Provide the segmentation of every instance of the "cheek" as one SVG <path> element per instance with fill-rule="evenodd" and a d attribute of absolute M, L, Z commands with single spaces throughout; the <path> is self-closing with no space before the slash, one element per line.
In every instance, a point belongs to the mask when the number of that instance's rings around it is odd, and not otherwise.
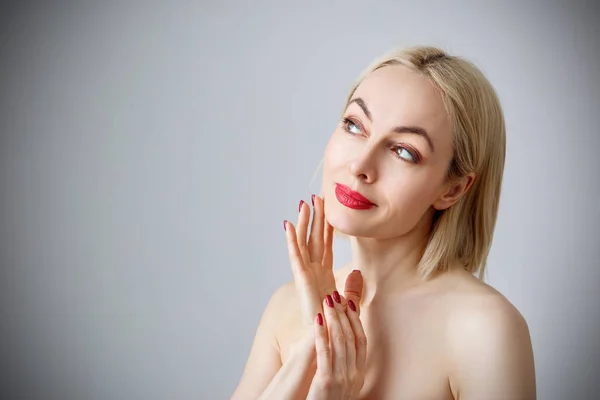
<path fill-rule="evenodd" d="M 411 230 L 419 224 L 430 208 L 433 203 L 433 196 L 432 184 L 426 181 L 418 180 L 413 176 L 413 180 L 406 176 L 402 183 L 396 182 L 393 190 L 387 192 L 388 207 L 383 218 L 388 226 L 397 234 L 403 234 Z"/>
<path fill-rule="evenodd" d="M 399 213 L 404 214 L 408 213 L 415 214 L 420 214 L 426 210 L 432 205 L 436 198 L 437 192 L 437 188 L 433 174 L 406 174 L 402 180 L 397 180 L 387 183 L 386 187 L 394 188 L 389 193 L 388 199 L 394 210 L 394 213 Z"/>

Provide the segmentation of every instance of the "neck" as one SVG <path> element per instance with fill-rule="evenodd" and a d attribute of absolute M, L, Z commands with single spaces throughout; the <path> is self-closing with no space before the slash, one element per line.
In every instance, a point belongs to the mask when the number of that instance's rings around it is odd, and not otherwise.
<path fill-rule="evenodd" d="M 415 229 L 402 236 L 392 238 L 382 239 L 359 237 L 351 237 L 352 260 L 346 267 L 348 273 L 355 269 L 360 270 L 364 278 L 362 304 L 369 305 L 375 296 L 401 290 L 420 281 L 420 276 L 417 270 L 417 266 L 425 250 L 430 232 L 429 228 L 430 224 L 420 222 Z"/>

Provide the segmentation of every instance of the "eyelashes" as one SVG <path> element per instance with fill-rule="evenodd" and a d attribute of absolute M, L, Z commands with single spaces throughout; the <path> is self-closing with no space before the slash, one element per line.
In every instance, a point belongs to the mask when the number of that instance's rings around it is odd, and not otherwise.
<path fill-rule="evenodd" d="M 416 164 L 421 161 L 421 157 L 419 153 L 415 150 L 410 147 L 403 144 L 397 144 L 390 149 L 393 151 L 395 157 L 401 160 L 409 163 Z M 352 119 L 347 117 L 342 120 L 342 127 L 346 133 L 352 136 L 357 135 L 363 133 L 363 130 L 359 123 L 356 122 Z M 406 156 L 411 157 L 406 159 Z"/>
<path fill-rule="evenodd" d="M 353 132 L 351 132 L 351 128 L 349 127 L 353 126 L 357 128 L 358 129 L 360 129 L 359 125 L 349 118 L 344 118 L 343 121 L 343 126 L 346 131 L 346 132 L 356 134 Z"/>
<path fill-rule="evenodd" d="M 398 145 L 393 148 L 394 150 L 394 154 L 399 158 L 403 160 L 411 162 L 416 164 L 420 161 L 419 157 L 414 153 L 402 145 L 402 146 Z M 412 159 L 408 160 L 406 158 L 402 157 L 402 154 L 408 154 L 408 156 Z M 397 151 L 400 150 L 400 152 Z"/>

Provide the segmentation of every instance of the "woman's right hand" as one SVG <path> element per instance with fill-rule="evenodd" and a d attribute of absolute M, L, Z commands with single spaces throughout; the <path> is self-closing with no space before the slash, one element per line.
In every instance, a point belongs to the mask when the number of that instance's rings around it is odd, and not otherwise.
<path fill-rule="evenodd" d="M 297 229 L 291 222 L 284 221 L 289 256 L 296 288 L 300 302 L 303 322 L 307 327 L 312 328 L 313 322 L 318 313 L 322 312 L 322 299 L 329 293 L 333 293 L 336 289 L 335 280 L 333 272 L 333 255 L 332 251 L 333 233 L 333 228 L 327 221 L 324 214 L 324 200 L 313 194 L 312 201 L 314 208 L 310 234 L 307 240 L 310 211 L 309 205 L 301 200 L 300 204 Z"/>
<path fill-rule="evenodd" d="M 364 383 L 367 346 L 367 340 L 363 326 L 359 316 L 359 310 L 353 301 L 342 298 L 333 299 L 331 295 L 327 295 L 323 315 L 319 314 L 314 323 L 315 329 L 314 333 L 316 353 L 316 371 L 306 398 L 312 400 L 348 400 L 357 399 Z"/>

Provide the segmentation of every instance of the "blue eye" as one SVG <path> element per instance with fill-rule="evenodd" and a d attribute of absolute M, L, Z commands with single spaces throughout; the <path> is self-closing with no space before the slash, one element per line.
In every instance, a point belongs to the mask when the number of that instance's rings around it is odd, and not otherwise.
<path fill-rule="evenodd" d="M 394 151 L 394 155 L 398 158 L 402 160 L 407 162 L 416 164 L 420 162 L 421 160 L 420 155 L 417 153 L 406 148 L 406 147 L 398 145 L 392 149 Z"/>
<path fill-rule="evenodd" d="M 400 147 L 397 149 L 397 153 L 400 158 L 407 159 L 412 162 L 415 162 L 415 158 L 412 153 L 407 150 L 407 149 Z"/>
<path fill-rule="evenodd" d="M 359 126 L 354 122 L 348 118 L 343 119 L 343 125 L 345 130 L 349 133 L 354 134 L 360 134 L 361 132 Z"/>

